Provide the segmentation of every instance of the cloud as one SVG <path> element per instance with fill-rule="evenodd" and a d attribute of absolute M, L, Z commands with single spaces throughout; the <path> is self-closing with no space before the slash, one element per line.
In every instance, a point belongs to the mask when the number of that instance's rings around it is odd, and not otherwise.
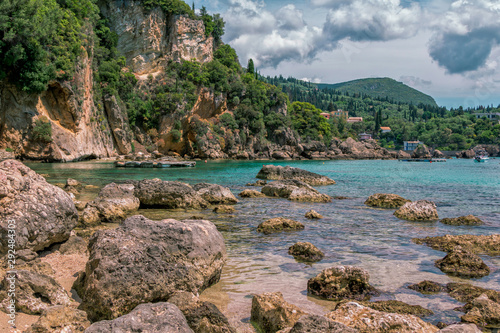
<path fill-rule="evenodd" d="M 400 81 L 401 81 L 407 85 L 415 88 L 416 87 L 427 87 L 432 85 L 432 81 L 425 80 L 421 78 L 413 76 L 402 76 L 400 77 Z"/>

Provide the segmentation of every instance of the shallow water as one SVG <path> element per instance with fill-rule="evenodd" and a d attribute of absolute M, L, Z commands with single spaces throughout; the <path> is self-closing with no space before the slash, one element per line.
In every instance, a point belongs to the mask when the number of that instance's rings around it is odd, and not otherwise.
<path fill-rule="evenodd" d="M 324 314 L 335 304 L 308 297 L 306 291 L 307 280 L 326 268 L 339 264 L 359 266 L 368 270 L 373 285 L 382 291 L 381 296 L 372 300 L 395 299 L 423 306 L 434 311 L 435 315 L 425 320 L 435 323 L 439 321 L 450 322 L 459 321 L 460 313 L 452 310 L 461 304 L 444 294 L 425 296 L 406 288 L 410 284 L 426 279 L 442 283 L 465 280 L 447 276 L 434 266 L 434 260 L 444 257 L 445 253 L 412 243 L 411 238 L 452 234 L 491 234 L 500 232 L 500 159 L 491 159 L 488 163 L 477 164 L 470 160 L 454 160 L 443 163 L 409 163 L 394 161 L 290 161 L 285 162 L 237 161 L 199 162 L 195 168 L 164 169 L 115 169 L 112 163 L 88 162 L 65 164 L 28 164 L 37 172 L 49 175 L 48 180 L 53 183 L 64 183 L 67 178 L 74 178 L 85 183 L 100 186 L 129 179 L 157 178 L 182 181 L 188 183 L 208 182 L 228 186 L 236 194 L 246 188 L 246 183 L 255 181 L 255 176 L 263 164 L 290 165 L 328 176 L 337 181 L 336 185 L 316 188 L 321 192 L 334 196 L 345 196 L 350 198 L 323 204 L 296 203 L 283 199 L 260 198 L 239 200 L 235 214 L 215 214 L 208 210 L 201 212 L 174 212 L 163 210 L 152 210 L 139 212 L 151 218 L 186 218 L 201 214 L 215 223 L 225 238 L 229 259 L 220 282 L 203 293 L 203 299 L 212 301 L 229 317 L 239 332 L 252 331 L 249 324 L 251 293 L 282 291 L 286 300 L 312 313 Z M 378 192 L 398 194 L 411 200 L 426 199 L 434 201 L 437 205 L 440 218 L 474 214 L 486 222 L 484 226 L 474 227 L 445 225 L 438 222 L 411 222 L 399 220 L 392 215 L 393 210 L 367 208 L 364 203 L 367 197 Z M 271 217 L 287 217 L 301 222 L 306 226 L 304 231 L 264 235 L 256 232 L 256 225 Z M 297 262 L 287 254 L 288 247 L 299 241 L 309 241 L 326 253 L 325 260 L 311 265 Z M 481 256 L 493 273 L 481 279 L 466 280 L 479 286 L 500 290 L 500 257 Z M 308 220 L 303 215 L 312 208 L 324 216 L 322 220 Z"/>

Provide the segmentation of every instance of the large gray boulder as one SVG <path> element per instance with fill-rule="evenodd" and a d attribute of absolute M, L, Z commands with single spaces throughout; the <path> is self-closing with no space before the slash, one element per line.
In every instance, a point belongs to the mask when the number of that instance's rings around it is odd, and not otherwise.
<path fill-rule="evenodd" d="M 264 165 L 257 175 L 256 177 L 260 179 L 273 180 L 288 180 L 292 179 L 301 181 L 305 183 L 313 186 L 322 185 L 328 185 L 335 184 L 335 181 L 327 177 L 308 171 L 298 168 L 287 166 Z"/>
<path fill-rule="evenodd" d="M 309 185 L 301 181 L 297 180 L 284 180 L 280 181 L 276 181 L 269 183 L 262 188 L 261 192 L 266 195 L 272 197 L 279 197 L 286 198 L 292 201 L 315 202 L 324 203 L 331 202 L 331 197 L 325 194 L 320 193 L 315 189 Z"/>
<path fill-rule="evenodd" d="M 0 256 L 8 252 L 9 230 L 9 223 L 16 230 L 15 239 L 15 249 L 29 249 L 33 251 L 40 251 L 54 243 L 62 242 L 68 239 L 71 231 L 77 224 L 78 215 L 74 204 L 70 196 L 63 190 L 46 182 L 44 178 L 17 160 L 6 160 L 0 163 Z"/>
<path fill-rule="evenodd" d="M 162 303 L 153 303 L 141 304 L 128 314 L 113 320 L 107 320 L 96 322 L 86 329 L 84 333 L 113 333 L 136 332 L 161 333 L 194 333 L 192 329 L 189 327 L 187 322 L 181 311 L 175 305 L 164 302 Z"/>
<path fill-rule="evenodd" d="M 98 212 L 101 221 L 110 222 L 118 222 L 124 219 L 129 214 L 139 209 L 140 203 L 139 199 L 134 194 L 135 187 L 131 184 L 119 184 L 111 183 L 102 188 L 96 199 L 88 204 L 86 210 L 90 210 L 93 206 Z"/>
<path fill-rule="evenodd" d="M 202 198 L 211 204 L 236 204 L 238 201 L 236 197 L 232 193 L 229 188 L 218 185 L 216 184 L 200 183 L 194 185 L 193 188 Z"/>
<path fill-rule="evenodd" d="M 287 329 L 277 332 L 280 333 L 355 333 L 360 331 L 340 323 L 334 321 L 323 316 L 315 315 L 304 315 L 299 319 L 291 329 Z"/>
<path fill-rule="evenodd" d="M 223 238 L 212 222 L 201 220 L 191 220 L 179 221 L 170 219 L 159 221 L 153 221 L 141 216 L 134 216 L 127 219 L 115 230 L 98 230 L 90 240 L 89 245 L 90 256 L 86 266 L 85 272 L 81 273 L 74 286 L 82 300 L 82 308 L 88 313 L 91 320 L 112 319 L 128 313 L 140 303 L 166 301 L 174 292 L 181 290 L 199 293 L 219 280 L 226 257 L 226 252 Z"/>
<path fill-rule="evenodd" d="M 431 221 L 438 220 L 438 215 L 435 203 L 427 200 L 420 200 L 418 201 L 405 203 L 404 205 L 394 212 L 394 215 L 399 218 L 411 221 Z"/>
<path fill-rule="evenodd" d="M 169 181 L 163 181 L 159 179 L 153 179 L 149 180 L 144 180 L 136 183 L 134 195 L 139 199 L 142 206 L 157 207 L 161 207 L 169 209 L 175 209 L 179 208 L 190 209 L 201 209 L 206 208 L 208 204 L 190 185 L 179 182 Z"/>

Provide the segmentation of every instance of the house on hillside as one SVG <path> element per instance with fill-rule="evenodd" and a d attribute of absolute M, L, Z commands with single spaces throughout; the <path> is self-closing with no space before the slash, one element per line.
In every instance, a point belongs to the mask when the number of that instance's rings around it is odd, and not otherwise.
<path fill-rule="evenodd" d="M 500 119 L 500 113 L 473 113 L 474 116 L 478 119 L 485 117 L 488 119 L 493 120 L 495 120 Z"/>
<path fill-rule="evenodd" d="M 331 116 L 342 118 L 346 119 L 347 121 L 349 112 L 348 111 L 344 111 L 340 109 L 336 110 L 338 111 L 334 111 L 330 112 Z"/>
<path fill-rule="evenodd" d="M 391 128 L 389 127 L 380 127 L 381 132 L 383 133 L 387 133 L 391 132 Z"/>
<path fill-rule="evenodd" d="M 361 117 L 349 117 L 347 120 L 348 123 L 352 123 L 363 122 L 363 118 Z"/>
<path fill-rule="evenodd" d="M 372 135 L 367 133 L 363 133 L 359 134 L 359 137 L 360 141 L 371 140 L 372 140 Z"/>
<path fill-rule="evenodd" d="M 320 115 L 327 119 L 330 119 L 331 115 L 332 114 L 328 113 L 322 112 L 324 113 L 320 113 Z"/>
<path fill-rule="evenodd" d="M 412 151 L 416 149 L 420 144 L 424 144 L 423 142 L 419 141 L 404 141 L 403 150 L 406 151 Z"/>

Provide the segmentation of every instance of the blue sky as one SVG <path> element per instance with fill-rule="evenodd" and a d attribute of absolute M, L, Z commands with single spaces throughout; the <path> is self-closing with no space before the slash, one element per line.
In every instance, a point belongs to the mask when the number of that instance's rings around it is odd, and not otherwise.
<path fill-rule="evenodd" d="M 235 48 L 244 67 L 251 57 L 263 75 L 285 75 L 317 82 L 334 83 L 369 77 L 389 77 L 405 83 L 434 97 L 439 105 L 452 106 L 500 105 L 500 0 L 309 0 L 303 1 L 271 0 L 194 0 L 197 9 L 204 5 L 211 13 L 220 12 L 226 22 L 226 34 L 222 40 Z"/>

